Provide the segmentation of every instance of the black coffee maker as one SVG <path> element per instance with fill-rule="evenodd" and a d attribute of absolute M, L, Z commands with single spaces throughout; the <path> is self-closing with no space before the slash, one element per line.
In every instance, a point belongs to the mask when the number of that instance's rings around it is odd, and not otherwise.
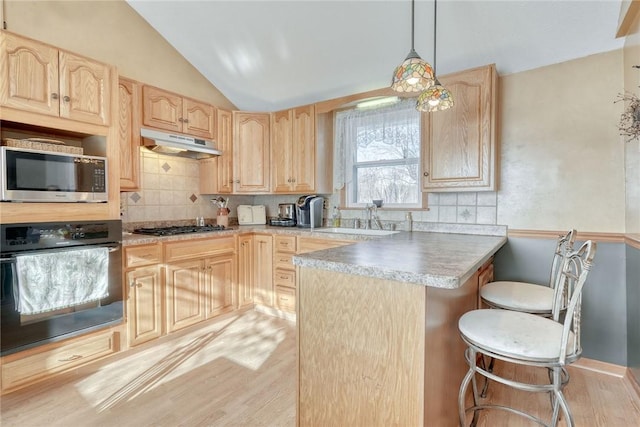
<path fill-rule="evenodd" d="M 322 227 L 323 219 L 323 207 L 324 199 L 315 195 L 304 195 L 299 198 L 296 205 L 297 226 L 301 228 L 317 228 Z"/>

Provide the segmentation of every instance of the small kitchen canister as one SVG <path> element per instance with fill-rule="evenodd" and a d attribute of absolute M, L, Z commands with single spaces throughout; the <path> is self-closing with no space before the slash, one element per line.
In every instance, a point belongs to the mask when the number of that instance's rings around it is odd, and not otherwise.
<path fill-rule="evenodd" d="M 228 227 L 228 223 L 229 213 L 230 212 L 229 208 L 219 208 L 217 212 L 217 216 L 216 221 L 217 225 L 224 226 L 225 228 Z"/>

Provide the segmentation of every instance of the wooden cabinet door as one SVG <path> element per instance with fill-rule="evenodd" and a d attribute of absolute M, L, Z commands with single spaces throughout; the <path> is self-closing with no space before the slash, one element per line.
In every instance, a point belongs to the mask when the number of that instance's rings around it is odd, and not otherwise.
<path fill-rule="evenodd" d="M 129 289 L 127 301 L 127 318 L 128 340 L 130 346 L 134 346 L 151 340 L 159 337 L 162 333 L 162 305 L 161 300 L 162 296 L 161 269 L 160 265 L 154 265 L 150 266 L 138 268 L 126 273 L 126 283 Z"/>
<path fill-rule="evenodd" d="M 266 113 L 233 112 L 234 128 L 234 136 L 233 134 L 235 192 L 242 193 L 259 193 L 270 192 L 270 115 Z"/>
<path fill-rule="evenodd" d="M 292 138 L 292 110 L 278 111 L 272 115 L 271 128 L 272 135 L 271 146 L 272 150 L 271 159 L 272 188 L 275 193 L 287 193 L 292 191 L 294 184 L 294 179 L 293 162 L 294 150 Z"/>
<path fill-rule="evenodd" d="M 253 304 L 253 238 L 250 234 L 243 236 L 239 236 L 238 241 L 238 306 L 241 307 L 248 305 Z"/>
<path fill-rule="evenodd" d="M 496 189 L 496 132 L 495 127 L 497 78 L 495 66 L 491 65 L 441 77 L 439 81 L 451 91 L 455 104 L 452 109 L 431 113 L 422 113 L 423 136 L 422 187 L 424 191 L 487 191 Z"/>
<path fill-rule="evenodd" d="M 313 105 L 309 105 L 293 109 L 293 124 L 292 128 L 293 150 L 292 162 L 293 176 L 293 190 L 296 192 L 311 192 L 315 190 L 315 109 Z"/>
<path fill-rule="evenodd" d="M 228 194 L 233 192 L 233 146 L 232 131 L 233 125 L 231 112 L 225 110 L 217 109 L 217 148 L 222 151 L 222 155 L 217 158 L 217 193 Z"/>
<path fill-rule="evenodd" d="M 6 106 L 59 117 L 59 83 L 58 50 L 49 46 L 5 32 L 0 32 L 0 104 Z"/>
<path fill-rule="evenodd" d="M 150 86 L 145 85 L 143 88 L 143 125 L 176 132 L 182 132 L 183 107 L 182 102 L 182 98 L 178 95 Z"/>
<path fill-rule="evenodd" d="M 110 66 L 61 50 L 59 56 L 60 78 L 60 116 L 79 121 L 101 125 L 109 125 L 111 119 L 110 115 L 111 99 L 111 74 L 112 70 Z"/>
<path fill-rule="evenodd" d="M 166 280 L 166 304 L 167 332 L 172 332 L 205 320 L 203 292 L 203 277 L 204 271 L 203 260 L 199 259 L 191 260 L 170 263 L 167 267 Z"/>
<path fill-rule="evenodd" d="M 187 98 L 183 98 L 183 111 L 182 118 L 183 128 L 182 132 L 193 136 L 208 139 L 214 139 L 214 132 L 216 119 L 215 114 L 214 107 L 208 104 L 200 102 Z"/>
<path fill-rule="evenodd" d="M 118 126 L 118 140 L 120 151 L 120 190 L 127 190 L 129 191 L 138 190 L 140 186 L 140 154 L 139 150 L 140 144 L 140 109 L 141 111 L 140 96 L 141 89 L 139 83 L 128 79 L 120 78 L 118 89 L 119 103 Z"/>
<path fill-rule="evenodd" d="M 211 318 L 234 310 L 236 305 L 234 291 L 234 286 L 236 282 L 236 274 L 237 268 L 234 255 L 219 256 L 221 257 L 210 258 L 205 261 L 205 269 L 206 273 L 205 286 L 206 319 Z"/>
<path fill-rule="evenodd" d="M 254 303 L 269 306 L 273 306 L 274 300 L 273 277 L 273 237 L 269 235 L 255 235 L 253 240 L 254 244 Z"/>

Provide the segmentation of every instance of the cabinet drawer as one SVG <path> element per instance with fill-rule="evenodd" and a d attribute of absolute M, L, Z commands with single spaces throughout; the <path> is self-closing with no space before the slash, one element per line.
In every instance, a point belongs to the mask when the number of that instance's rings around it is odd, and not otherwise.
<path fill-rule="evenodd" d="M 292 261 L 293 254 L 282 254 L 276 253 L 274 256 L 274 267 L 276 268 L 289 269 L 291 270 L 295 268 Z"/>
<path fill-rule="evenodd" d="M 290 253 L 294 254 L 296 251 L 296 236 L 275 235 L 274 238 L 275 251 L 278 252 Z"/>
<path fill-rule="evenodd" d="M 148 245 L 144 245 L 128 247 L 124 247 L 125 259 L 125 268 L 137 267 L 142 266 L 160 263 L 162 255 L 160 244 L 150 244 Z"/>
<path fill-rule="evenodd" d="M 296 300 L 295 289 L 280 286 L 276 286 L 276 301 L 277 307 L 283 310 L 295 312 L 296 306 Z"/>
<path fill-rule="evenodd" d="M 3 390 L 14 388 L 37 380 L 52 374 L 73 368 L 116 352 L 119 350 L 118 332 L 111 331 L 85 338 L 47 350 L 24 357 L 17 355 L 14 361 L 12 355 L 4 359 L 2 365 L 2 386 Z"/>
<path fill-rule="evenodd" d="M 274 273 L 274 284 L 277 286 L 282 286 L 286 287 L 295 288 L 296 283 L 295 282 L 295 271 L 276 269 Z"/>
<path fill-rule="evenodd" d="M 191 239 L 174 242 L 165 243 L 165 261 L 173 261 L 196 258 L 200 258 L 219 255 L 227 253 L 233 253 L 235 250 L 235 242 L 233 236 L 210 239 Z"/>

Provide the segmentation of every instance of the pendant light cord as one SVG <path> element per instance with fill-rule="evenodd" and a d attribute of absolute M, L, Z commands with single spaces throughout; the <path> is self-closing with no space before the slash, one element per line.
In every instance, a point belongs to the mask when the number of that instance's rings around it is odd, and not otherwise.
<path fill-rule="evenodd" d="M 411 14 L 412 18 L 411 29 L 411 51 L 414 51 L 414 14 L 415 0 L 412 0 L 412 5 Z"/>
<path fill-rule="evenodd" d="M 436 74 L 436 48 L 437 42 L 436 44 L 437 34 L 437 0 L 434 0 L 434 47 L 433 52 L 434 50 L 433 63 L 433 67 L 434 77 Z"/>

